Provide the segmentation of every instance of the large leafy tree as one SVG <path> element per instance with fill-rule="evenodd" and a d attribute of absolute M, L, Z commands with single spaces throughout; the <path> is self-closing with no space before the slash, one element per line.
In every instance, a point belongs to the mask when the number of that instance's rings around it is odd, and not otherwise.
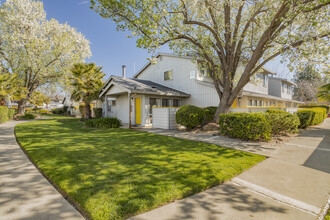
<path fill-rule="evenodd" d="M 46 20 L 46 12 L 44 11 L 42 2 L 31 0 L 8 0 L 0 6 L 0 65 L 6 72 L 17 75 L 18 85 L 22 88 L 26 88 L 27 94 L 19 100 L 18 112 L 22 115 L 25 111 L 25 106 L 31 97 L 34 91 L 41 86 L 48 84 L 64 82 L 70 72 L 69 70 L 73 63 L 82 61 L 91 55 L 89 43 L 82 34 L 78 32 L 73 28 L 66 24 L 61 24 L 54 19 Z"/>
<path fill-rule="evenodd" d="M 301 71 L 296 72 L 295 76 L 294 77 L 294 81 L 297 85 L 294 92 L 294 96 L 297 100 L 305 102 L 311 102 L 316 103 L 317 101 L 317 93 L 318 89 L 322 84 L 322 77 L 320 71 L 315 66 L 308 64 L 307 64 L 305 68 Z"/>
<path fill-rule="evenodd" d="M 102 71 L 102 67 L 98 67 L 93 63 L 86 64 L 82 63 L 77 63 L 72 67 L 71 71 L 73 76 L 71 78 L 71 84 L 73 89 L 71 94 L 71 98 L 76 101 L 83 101 L 85 104 L 85 119 L 91 119 L 91 107 L 90 105 L 92 101 L 97 99 L 99 95 L 100 90 L 103 86 L 103 82 L 102 80 L 105 74 L 104 75 Z"/>
<path fill-rule="evenodd" d="M 91 0 L 92 8 L 104 18 L 108 18 L 117 23 L 117 29 L 123 31 L 129 31 L 137 38 L 137 46 L 147 48 L 152 51 L 162 45 L 167 44 L 176 52 L 183 55 L 187 54 L 194 55 L 204 62 L 210 70 L 210 75 L 220 99 L 217 113 L 227 113 L 241 90 L 250 80 L 251 76 L 255 74 L 269 61 L 279 56 L 290 60 L 290 68 L 297 66 L 307 58 L 315 62 L 329 64 L 328 57 L 329 19 L 328 12 L 330 2 L 326 0 L 142 0 Z M 240 65 L 244 66 L 242 73 L 237 71 Z"/>

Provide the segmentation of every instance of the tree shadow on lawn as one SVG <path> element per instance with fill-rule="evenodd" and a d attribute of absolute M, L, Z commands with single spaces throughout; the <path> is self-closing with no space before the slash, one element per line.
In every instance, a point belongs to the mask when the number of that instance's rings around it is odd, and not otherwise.
<path fill-rule="evenodd" d="M 65 191 L 82 207 L 90 213 L 93 219 L 112 219 L 125 218 L 151 209 L 181 198 L 189 196 L 225 181 L 264 159 L 264 157 L 208 144 L 158 135 L 122 129 L 100 130 L 85 128 L 75 118 L 29 124 L 24 124 L 17 127 L 18 138 L 30 156 L 39 166 L 49 178 Z M 243 200 L 236 203 L 244 203 Z"/>

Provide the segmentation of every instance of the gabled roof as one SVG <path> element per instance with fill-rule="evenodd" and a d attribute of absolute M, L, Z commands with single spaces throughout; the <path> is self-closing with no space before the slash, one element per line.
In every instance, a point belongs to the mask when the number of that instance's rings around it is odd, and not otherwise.
<path fill-rule="evenodd" d="M 155 57 L 156 58 L 160 57 L 161 56 L 166 56 L 179 58 L 188 59 L 192 59 L 195 57 L 191 56 L 182 56 L 174 54 L 168 53 L 167 53 L 160 52 L 156 54 Z M 135 78 L 142 72 L 150 65 L 151 65 L 151 61 L 149 61 L 132 77 Z"/>
<path fill-rule="evenodd" d="M 187 56 L 183 56 L 169 53 L 166 53 L 160 52 L 156 54 L 155 58 L 157 58 L 161 56 L 166 56 L 179 58 L 188 59 L 196 59 L 196 57 L 185 55 Z M 137 78 L 139 74 L 140 75 L 150 64 L 151 66 L 151 61 L 148 61 L 133 77 L 133 78 Z M 276 75 L 276 73 L 272 71 L 265 67 L 262 67 L 263 71 L 269 74 Z"/>
<path fill-rule="evenodd" d="M 101 90 L 100 97 L 104 95 L 112 85 L 118 86 L 127 90 L 131 93 L 143 94 L 156 95 L 164 96 L 181 97 L 190 97 L 190 94 L 185 93 L 181 91 L 174 89 L 168 87 L 148 80 L 135 79 L 118 77 L 119 76 L 110 76 L 112 77 L 108 80 L 108 84 L 104 86 L 106 87 L 105 88 Z"/>

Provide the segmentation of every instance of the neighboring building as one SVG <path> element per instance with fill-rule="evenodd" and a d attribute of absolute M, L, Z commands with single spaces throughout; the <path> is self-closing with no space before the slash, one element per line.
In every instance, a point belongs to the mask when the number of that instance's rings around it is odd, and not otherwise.
<path fill-rule="evenodd" d="M 144 126 L 152 123 L 152 112 L 154 107 L 179 107 L 183 105 L 193 105 L 201 107 L 214 106 L 218 106 L 219 102 L 219 98 L 212 81 L 208 76 L 207 68 L 201 68 L 197 63 L 192 61 L 193 58 L 188 56 L 183 57 L 171 54 L 160 53 L 155 56 L 158 60 L 157 64 L 153 64 L 149 62 L 131 79 L 125 77 L 125 68 L 123 65 L 123 77 L 111 76 L 104 85 L 101 91 L 100 98 L 104 99 L 103 106 L 103 113 L 104 117 L 117 117 L 124 123 L 129 123 L 130 113 L 131 111 L 131 123 Z M 261 73 L 256 74 L 255 79 L 246 85 L 235 101 L 231 110 L 232 112 L 243 111 L 255 111 L 264 110 L 270 107 L 284 107 L 287 105 L 294 106 L 297 102 L 286 96 L 271 95 L 270 92 L 274 89 L 268 85 L 276 78 L 270 77 L 275 74 L 265 68 Z M 244 70 L 243 66 L 239 66 L 237 73 L 238 76 Z M 284 82 L 291 85 L 289 81 Z"/>
<path fill-rule="evenodd" d="M 50 111 L 53 109 L 58 108 L 64 107 L 63 106 L 63 105 L 62 101 L 52 100 L 51 100 L 46 109 Z"/>
<path fill-rule="evenodd" d="M 63 106 L 69 107 L 67 109 L 67 114 L 70 115 L 80 115 L 79 106 L 84 104 L 84 102 L 80 101 L 78 102 L 71 99 L 71 95 L 69 94 L 65 94 L 65 96 L 63 100 Z M 91 102 L 92 116 L 92 117 L 96 116 L 94 114 L 93 108 L 102 108 L 102 101 L 100 100 L 95 100 Z"/>
<path fill-rule="evenodd" d="M 274 96 L 282 98 L 287 101 L 284 103 L 286 104 L 285 107 L 297 107 L 293 105 L 295 105 L 298 103 L 292 99 L 293 97 L 293 91 L 296 84 L 292 82 L 282 78 L 278 78 L 272 77 L 273 78 L 269 78 L 269 90 L 270 88 L 269 94 Z"/>

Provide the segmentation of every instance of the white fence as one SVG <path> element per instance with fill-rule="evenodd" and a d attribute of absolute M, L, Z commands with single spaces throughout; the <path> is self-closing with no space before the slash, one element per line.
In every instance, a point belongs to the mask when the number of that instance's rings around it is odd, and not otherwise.
<path fill-rule="evenodd" d="M 155 107 L 152 110 L 152 126 L 153 128 L 170 129 L 176 129 L 178 126 L 176 122 L 176 117 L 175 119 L 176 111 L 180 108 L 166 107 L 163 108 Z"/>

